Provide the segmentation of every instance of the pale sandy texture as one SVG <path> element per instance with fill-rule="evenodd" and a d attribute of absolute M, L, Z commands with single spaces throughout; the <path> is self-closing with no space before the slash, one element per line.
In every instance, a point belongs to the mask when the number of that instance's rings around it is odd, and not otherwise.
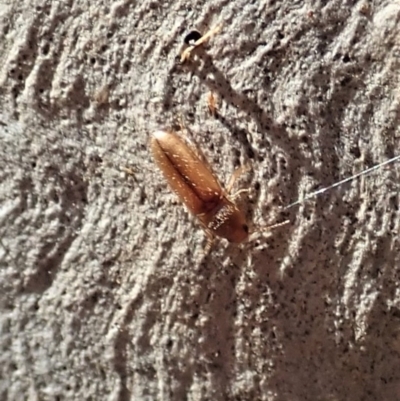
<path fill-rule="evenodd" d="M 264 400 L 275 401 L 328 400 L 395 400 L 400 398 L 400 303 L 399 188 L 400 162 L 282 213 L 278 209 L 306 194 L 399 154 L 400 8 L 399 1 L 253 2 L 248 0 L 216 1 L 9 1 L 0 4 L 0 257 L 1 303 L 0 326 L 0 400 Z M 242 198 L 251 218 L 261 225 L 289 218 L 292 222 L 239 249 L 222 241 L 204 258 L 204 234 L 170 193 L 150 157 L 147 143 L 150 133 L 158 127 L 176 127 L 180 113 L 191 131 L 188 135 L 202 148 L 224 183 L 235 166 L 251 162 L 251 170 L 240 182 L 253 190 Z M 223 20 L 225 28 L 184 69 L 175 60 L 183 48 L 183 35 L 195 27 L 203 32 Z M 210 89 L 220 98 L 219 118 L 209 116 L 205 100 Z M 133 169 L 133 175 L 121 171 L 121 167 Z"/>

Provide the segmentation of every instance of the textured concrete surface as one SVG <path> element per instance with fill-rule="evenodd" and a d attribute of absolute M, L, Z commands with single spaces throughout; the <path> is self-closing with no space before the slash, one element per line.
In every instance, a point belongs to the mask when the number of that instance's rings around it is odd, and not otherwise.
<path fill-rule="evenodd" d="M 223 1 L 96 1 L 2 0 L 0 7 L 0 310 L 0 400 L 330 400 L 394 400 L 400 398 L 400 302 L 399 187 L 400 163 L 395 163 L 282 213 L 281 208 L 312 192 L 399 154 L 400 8 L 399 1 L 251 2 L 247 0 Z M 205 235 L 168 189 L 149 155 L 148 137 L 156 127 L 176 127 L 182 114 L 192 139 L 201 147 L 224 183 L 237 165 L 250 164 L 251 168 L 238 185 L 252 189 L 241 201 L 251 220 L 262 226 L 289 218 L 289 225 L 261 235 L 241 248 L 221 241 L 204 257 Z M 222 21 L 225 28 L 184 67 L 177 64 L 185 33 L 194 28 L 203 32 Z M 220 99 L 218 117 L 209 116 L 206 100 L 210 90 Z"/>

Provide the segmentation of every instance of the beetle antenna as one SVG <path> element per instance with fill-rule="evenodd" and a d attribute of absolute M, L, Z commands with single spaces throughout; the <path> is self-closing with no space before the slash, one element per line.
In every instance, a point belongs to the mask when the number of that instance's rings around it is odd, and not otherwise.
<path fill-rule="evenodd" d="M 251 233 L 251 235 L 261 233 L 259 232 L 274 230 L 272 229 L 278 228 L 282 226 L 286 225 L 290 223 L 290 220 L 286 220 L 284 221 L 270 225 L 264 226 L 258 226 L 256 230 Z M 249 242 L 251 242 L 255 238 L 254 235 L 251 239 L 249 236 Z"/>
<path fill-rule="evenodd" d="M 305 202 L 305 201 L 315 197 L 325 192 L 341 185 L 348 182 L 361 176 L 366 175 L 384 166 L 395 162 L 400 159 L 400 155 L 399 155 L 378 164 L 360 172 L 354 175 L 344 179 L 329 186 L 318 190 L 309 194 L 308 194 L 294 202 L 283 208 L 283 210 L 289 209 L 294 206 Z"/>

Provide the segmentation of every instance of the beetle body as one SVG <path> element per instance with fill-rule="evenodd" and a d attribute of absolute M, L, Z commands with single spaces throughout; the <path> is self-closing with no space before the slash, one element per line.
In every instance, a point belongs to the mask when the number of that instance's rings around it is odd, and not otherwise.
<path fill-rule="evenodd" d="M 187 143 L 175 133 L 161 130 L 154 133 L 150 143 L 153 156 L 169 185 L 192 214 L 197 217 L 211 241 L 216 236 L 224 238 L 235 243 L 241 243 L 249 237 L 249 231 L 245 215 L 230 198 L 208 166 Z"/>

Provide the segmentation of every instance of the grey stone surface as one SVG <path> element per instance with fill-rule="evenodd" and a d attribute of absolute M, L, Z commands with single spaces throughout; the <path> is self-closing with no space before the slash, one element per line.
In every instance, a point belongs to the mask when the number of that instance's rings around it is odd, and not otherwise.
<path fill-rule="evenodd" d="M 400 371 L 399 164 L 393 164 L 283 212 L 281 208 L 312 192 L 399 154 L 400 5 L 399 1 L 251 2 L 245 0 L 204 2 L 200 1 L 2 1 L 0 8 L 0 400 L 300 400 L 394 400 L 400 397 Z M 263 234 L 241 248 L 219 241 L 210 254 L 204 256 L 205 234 L 169 191 L 149 154 L 148 137 L 156 127 L 176 128 L 181 114 L 189 130 L 188 134 L 205 153 L 223 183 L 237 165 L 249 164 L 252 168 L 237 184 L 252 190 L 240 200 L 254 224 L 266 225 L 289 218 L 291 224 Z M 194 28 L 203 32 L 223 21 L 223 30 L 184 67 L 177 63 L 185 33 Z M 210 90 L 220 99 L 217 118 L 208 115 L 206 100 Z"/>

